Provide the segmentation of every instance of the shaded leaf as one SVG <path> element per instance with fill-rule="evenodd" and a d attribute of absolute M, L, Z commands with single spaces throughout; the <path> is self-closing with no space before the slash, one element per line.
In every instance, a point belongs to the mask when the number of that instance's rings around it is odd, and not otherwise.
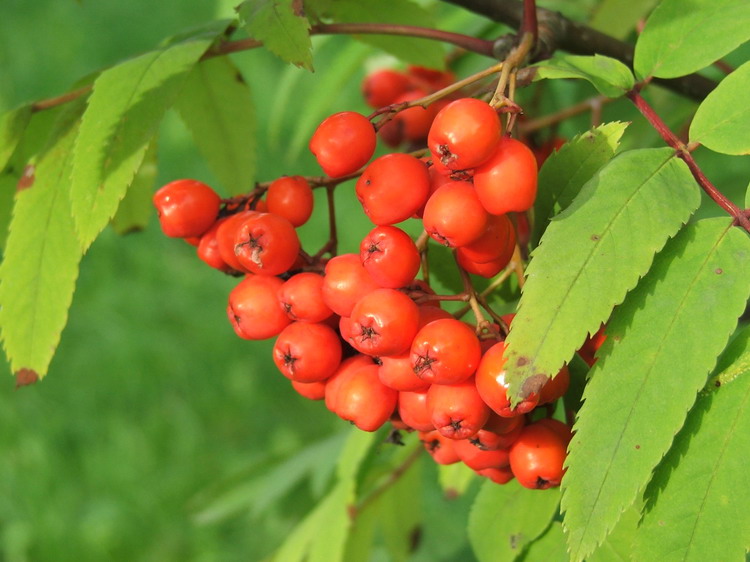
<path fill-rule="evenodd" d="M 638 527 L 641 516 L 641 502 L 637 502 L 634 505 L 623 513 L 613 530 L 587 560 L 587 562 L 628 562 L 632 561 L 633 544 L 638 532 Z"/>
<path fill-rule="evenodd" d="M 389 0 L 386 10 L 381 0 L 337 0 L 331 4 L 332 14 L 336 22 L 359 23 L 384 23 L 401 24 L 435 28 L 436 24 L 434 17 L 422 7 L 408 0 Z M 441 43 L 424 39 L 407 37 L 368 35 L 355 35 L 358 40 L 378 48 L 406 62 L 442 70 L 445 65 L 445 51 Z"/>
<path fill-rule="evenodd" d="M 534 224 L 531 240 L 532 246 L 537 246 L 542 234 L 551 218 L 569 205 L 578 194 L 583 186 L 598 170 L 612 158 L 617 149 L 621 137 L 629 123 L 611 122 L 592 129 L 573 138 L 549 156 L 539 172 L 538 191 L 534 206 Z"/>
<path fill-rule="evenodd" d="M 215 32 L 139 56 L 105 71 L 96 79 L 75 145 L 73 161 L 71 204 L 78 236 L 85 251 L 111 219 L 143 160 L 149 141 L 156 131 L 165 111 L 173 104 L 189 72 L 219 32 Z"/>
<path fill-rule="evenodd" d="M 653 7 L 657 4 L 657 0 L 604 0 L 598 4 L 588 25 L 605 34 L 624 40 L 635 29 L 638 22 L 645 18 Z"/>
<path fill-rule="evenodd" d="M 615 59 L 601 55 L 586 56 L 580 55 L 558 55 L 533 66 L 537 70 L 534 80 L 549 79 L 574 78 L 588 80 L 602 95 L 612 98 L 618 98 L 633 88 L 635 82 L 631 71 L 625 64 Z"/>
<path fill-rule="evenodd" d="M 635 50 L 634 66 L 639 78 L 654 76 L 664 78 L 678 77 L 700 70 L 732 51 L 750 38 L 750 3 L 744 0 L 663 0 L 652 13 L 638 39 Z"/>
<path fill-rule="evenodd" d="M 73 144 L 78 130 L 77 121 L 82 110 L 82 104 L 74 104 L 68 109 L 51 146 L 34 168 L 29 187 L 17 193 L 4 258 L 0 267 L 0 327 L 5 351 L 14 372 L 32 371 L 41 379 L 46 373 L 66 322 L 75 287 L 82 251 L 76 236 L 70 212 L 69 194 Z"/>
<path fill-rule="evenodd" d="M 562 525 L 557 521 L 553 521 L 544 533 L 528 545 L 528 546 L 519 560 L 530 562 L 543 561 L 548 562 L 562 562 L 567 561 L 567 547 Z"/>
<path fill-rule="evenodd" d="M 517 315 L 514 319 L 508 339 L 506 378 L 512 395 L 531 392 L 549 376 L 554 375 L 570 358 L 588 334 L 596 332 L 614 307 L 649 269 L 654 255 L 690 216 L 700 203 L 700 194 L 686 165 L 674 157 L 672 148 L 635 150 L 624 153 L 612 160 L 585 185 L 574 202 L 550 223 L 531 259 Z"/>
<path fill-rule="evenodd" d="M 484 483 L 477 496 L 470 512 L 468 531 L 472 549 L 480 561 L 512 560 L 523 552 L 525 547 L 544 532 L 557 512 L 560 495 L 559 489 L 535 490 L 523 488 L 515 479 L 502 486 L 489 481 Z"/>
<path fill-rule="evenodd" d="M 139 169 L 135 176 L 133 181 L 120 204 L 112 221 L 112 228 L 121 235 L 144 230 L 153 212 L 152 198 L 157 175 L 157 157 L 156 142 L 152 142 L 146 153 Z"/>
<path fill-rule="evenodd" d="M 716 373 L 709 383 L 709 387 L 714 388 L 731 382 L 739 376 L 744 374 L 750 371 L 750 326 L 745 326 L 734 338 L 720 358 L 717 364 Z"/>
<path fill-rule="evenodd" d="M 284 61 L 309 70 L 313 71 L 312 54 L 312 46 L 309 34 L 310 24 L 303 12 L 300 1 L 290 0 L 245 0 L 237 9 L 244 25 L 250 35 L 256 39 L 262 41 L 265 47 Z"/>
<path fill-rule="evenodd" d="M 15 150 L 23 135 L 24 131 L 30 120 L 31 116 L 31 105 L 25 105 L 7 112 L 0 116 L 0 170 L 4 169 Z"/>
<path fill-rule="evenodd" d="M 750 516 L 747 509 L 750 493 L 746 484 L 747 452 L 750 448 L 750 331 L 746 329 L 738 344 L 744 348 L 739 365 L 729 365 L 726 370 L 741 371 L 734 380 L 700 396 L 668 454 L 657 469 L 646 491 L 647 507 L 635 544 L 634 555 L 635 559 L 698 560 L 741 560 L 750 546 Z"/>
<path fill-rule="evenodd" d="M 574 560 L 583 559 L 597 547 L 649 481 L 652 471 L 669 448 L 696 396 L 733 330 L 750 294 L 750 239 L 737 228 L 731 228 L 726 218 L 702 220 L 683 229 L 656 258 L 648 274 L 609 319 L 603 355 L 595 366 L 584 394 L 584 403 L 575 426 L 567 461 L 568 470 L 562 484 L 564 492 L 562 501 L 570 551 Z"/>
<path fill-rule="evenodd" d="M 188 78 L 186 85 L 176 103 L 178 112 L 192 134 L 194 142 L 206 159 L 219 180 L 231 195 L 243 193 L 252 189 L 255 180 L 256 164 L 256 121 L 255 110 L 250 90 L 236 66 L 225 56 L 204 61 L 197 65 Z"/>
<path fill-rule="evenodd" d="M 474 471 L 461 462 L 457 462 L 449 465 L 437 465 L 438 477 L 439 482 L 447 498 L 448 497 L 454 497 L 462 495 L 467 491 L 470 485 L 479 478 Z"/>
<path fill-rule="evenodd" d="M 690 141 L 700 143 L 712 150 L 727 154 L 750 154 L 750 108 L 747 103 L 747 93 L 750 88 L 750 62 L 746 62 L 722 80 L 718 87 L 710 93 L 700 105 L 690 125 Z"/>

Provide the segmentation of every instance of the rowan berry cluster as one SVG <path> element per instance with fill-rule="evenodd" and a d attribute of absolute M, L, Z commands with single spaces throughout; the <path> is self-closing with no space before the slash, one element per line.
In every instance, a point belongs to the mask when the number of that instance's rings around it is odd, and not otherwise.
<path fill-rule="evenodd" d="M 416 105 L 376 123 L 360 113 L 347 111 L 331 115 L 319 125 L 308 145 L 329 180 L 314 183 L 300 176 L 283 177 L 255 189 L 249 196 L 221 200 L 209 186 L 193 180 L 179 180 L 163 186 L 153 197 L 164 233 L 196 244 L 199 258 L 214 268 L 244 277 L 229 295 L 227 313 L 237 336 L 248 340 L 275 338 L 272 360 L 298 393 L 312 400 L 324 400 L 328 409 L 366 431 L 374 431 L 390 421 L 397 430 L 418 431 L 426 449 L 438 463 L 463 462 L 478 473 L 502 484 L 514 477 L 530 489 L 556 486 L 560 482 L 570 430 L 563 422 L 530 414 L 538 406 L 550 405 L 565 393 L 570 378 L 566 367 L 542 388 L 511 409 L 504 377 L 504 341 L 512 316 L 498 317 L 472 288 L 469 274 L 491 278 L 506 268 L 516 254 L 516 230 L 510 214 L 527 212 L 536 195 L 537 165 L 534 153 L 523 143 L 504 134 L 498 111 L 482 100 L 466 97 L 445 101 L 437 111 Z M 329 249 L 312 256 L 303 251 L 296 228 L 305 223 L 313 212 L 312 188 L 356 178 L 355 194 L 374 228 L 360 242 L 359 253 L 336 255 Z M 426 71 L 412 68 L 408 73 L 381 71 L 367 77 L 363 89 L 367 102 L 374 106 L 397 104 L 423 96 Z M 467 290 L 463 295 L 436 295 L 426 280 L 417 279 L 429 244 L 437 243 L 452 249 Z M 396 152 L 373 159 L 378 132 L 395 121 L 395 131 L 412 141 L 426 138 L 427 149 L 420 154 Z M 477 304 L 473 325 L 441 308 L 443 301 L 463 300 Z M 407 118 L 410 110 L 429 115 L 428 126 L 416 135 Z M 415 240 L 397 224 L 412 219 L 420 220 L 425 233 Z M 491 320 L 476 313 L 481 301 Z M 449 78 L 436 72 L 432 80 Z"/>

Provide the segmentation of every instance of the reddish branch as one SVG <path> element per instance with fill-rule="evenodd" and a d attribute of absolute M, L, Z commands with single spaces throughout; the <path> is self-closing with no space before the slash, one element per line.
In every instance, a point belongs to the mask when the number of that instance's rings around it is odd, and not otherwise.
<path fill-rule="evenodd" d="M 712 184 L 699 167 L 692 155 L 688 146 L 675 135 L 640 94 L 636 88 L 627 93 L 627 96 L 655 129 L 669 146 L 675 149 L 677 156 L 687 164 L 694 178 L 707 195 L 732 216 L 737 224 L 741 226 L 750 233 L 750 221 L 743 211 L 731 201 Z"/>

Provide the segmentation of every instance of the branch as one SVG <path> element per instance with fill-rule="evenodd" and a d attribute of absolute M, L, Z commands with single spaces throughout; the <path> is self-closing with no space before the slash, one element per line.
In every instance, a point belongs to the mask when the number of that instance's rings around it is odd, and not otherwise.
<path fill-rule="evenodd" d="M 548 57 L 558 48 L 570 53 L 584 55 L 601 54 L 620 60 L 632 68 L 634 52 L 633 46 L 566 18 L 559 13 L 540 8 L 537 11 L 541 52 L 541 58 Z M 507 25 L 515 29 L 520 29 L 525 6 L 518 0 L 443 0 Z M 655 82 L 669 89 L 698 101 L 702 101 L 716 86 L 715 82 L 696 74 L 673 79 L 654 79 Z"/>

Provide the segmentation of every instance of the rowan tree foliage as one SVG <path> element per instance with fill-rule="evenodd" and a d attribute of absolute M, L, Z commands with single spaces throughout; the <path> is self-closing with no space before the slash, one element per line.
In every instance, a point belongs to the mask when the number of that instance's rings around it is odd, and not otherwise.
<path fill-rule="evenodd" d="M 578 3 L 504 0 L 244 0 L 231 15 L 165 38 L 151 49 L 81 77 L 72 76 L 69 91 L 22 103 L 0 115 L 0 332 L 10 371 L 23 393 L 35 393 L 47 375 L 85 386 L 87 373 L 58 372 L 54 353 L 64 341 L 77 282 L 100 238 L 156 229 L 156 204 L 165 235 L 194 241 L 198 256 L 180 239 L 139 245 L 139 233 L 126 239 L 158 265 L 181 255 L 180 278 L 208 264 L 230 315 L 222 338 L 265 339 L 280 334 L 278 342 L 235 342 L 256 356 L 242 375 L 254 381 L 287 377 L 263 408 L 262 426 L 283 425 L 290 411 L 302 411 L 303 424 L 321 428 L 317 440 L 296 439 L 260 455 L 248 474 L 222 473 L 220 485 L 206 487 L 189 502 L 193 526 L 222 525 L 245 512 L 265 522 L 268 540 L 254 542 L 252 555 L 280 560 L 566 560 L 745 559 L 750 544 L 745 472 L 750 428 L 750 338 L 746 311 L 750 294 L 750 194 L 748 190 L 750 5 L 744 0 L 593 0 Z M 516 168 L 502 171 L 504 185 L 525 178 L 529 196 L 495 194 L 490 164 L 502 143 Z M 551 440 L 559 445 L 558 472 L 527 475 L 518 463 Z M 411 354 L 412 381 L 387 384 L 382 373 L 397 356 Z M 169 161 L 170 127 L 189 137 L 194 162 Z M 398 265 L 368 263 L 381 241 L 400 246 Z M 169 214 L 170 201 L 193 197 L 200 203 L 186 220 Z M 295 295 L 322 290 L 325 304 L 301 311 Z M 526 431 L 524 445 L 489 446 L 486 439 Z M 188 306 L 191 287 L 177 278 L 173 307 Z M 451 100 L 470 98 L 468 114 L 437 113 Z M 469 452 L 445 457 L 455 437 L 475 438 Z M 467 458 L 481 448 L 503 457 L 480 467 Z M 380 341 L 364 318 L 398 326 Z M 384 390 L 356 400 L 357 391 L 379 377 Z M 302 338 L 309 344 L 307 363 L 287 347 Z M 430 370 L 442 352 L 460 360 L 442 370 Z M 95 329 L 84 343 L 94 355 L 105 336 Z M 194 345 L 159 351 L 190 360 Z M 233 395 L 252 411 L 264 397 Z M 527 427 L 495 425 L 520 413 Z M 338 420 L 321 404 L 303 404 L 303 396 L 318 400 L 357 428 Z M 171 192 L 156 189 L 197 171 L 195 181 L 171 183 Z M 428 402 L 427 422 L 410 416 Z M 278 237 L 264 247 L 258 228 Z M 458 422 L 454 406 L 472 404 Z M 283 284 L 287 292 L 280 307 L 274 297 Z M 500 375 L 502 406 L 495 396 Z"/>

